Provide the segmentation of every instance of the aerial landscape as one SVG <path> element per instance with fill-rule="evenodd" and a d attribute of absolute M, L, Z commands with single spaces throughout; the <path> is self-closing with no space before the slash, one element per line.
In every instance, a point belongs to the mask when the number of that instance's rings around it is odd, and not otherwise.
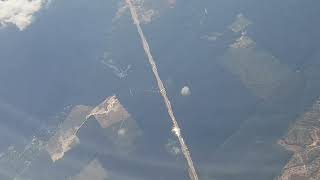
<path fill-rule="evenodd" d="M 320 27 L 318 22 L 320 2 L 302 1 L 276 1 L 257 2 L 250 0 L 206 0 L 202 1 L 178 0 L 113 0 L 109 1 L 59 0 L 0 0 L 0 180 L 83 180 L 87 179 L 108 180 L 187 180 L 320 180 L 320 50 L 318 46 Z"/>

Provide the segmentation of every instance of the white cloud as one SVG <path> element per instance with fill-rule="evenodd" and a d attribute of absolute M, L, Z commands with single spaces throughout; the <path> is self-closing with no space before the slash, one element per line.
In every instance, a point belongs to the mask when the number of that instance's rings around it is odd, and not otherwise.
<path fill-rule="evenodd" d="M 44 4 L 46 0 L 0 0 L 0 27 L 3 27 L 9 24 L 13 24 L 17 26 L 19 30 L 23 30 L 32 23 L 33 18 L 33 14 L 41 9 L 42 5 L 44 5 Z"/>

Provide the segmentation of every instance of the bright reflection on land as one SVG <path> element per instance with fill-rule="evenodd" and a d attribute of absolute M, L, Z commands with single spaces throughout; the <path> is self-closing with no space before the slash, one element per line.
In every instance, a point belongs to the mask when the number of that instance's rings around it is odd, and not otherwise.
<path fill-rule="evenodd" d="M 50 139 L 46 148 L 51 157 L 52 161 L 57 161 L 63 157 L 65 153 L 75 146 L 75 145 L 80 143 L 77 133 L 84 124 L 93 117 L 99 123 L 102 128 L 110 128 L 110 130 L 106 130 L 107 137 L 114 143 L 114 148 L 117 149 L 117 152 L 131 152 L 134 144 L 134 140 L 141 134 L 137 125 L 135 121 L 131 117 L 131 116 L 127 111 L 120 103 L 116 96 L 110 96 L 101 103 L 94 108 L 90 107 L 91 106 L 78 105 L 73 108 L 68 116 L 57 131 L 55 135 Z"/>
<path fill-rule="evenodd" d="M 77 131 L 81 128 L 82 124 L 86 121 L 86 116 L 90 111 L 92 108 L 87 106 L 79 105 L 73 108 L 68 116 L 57 131 L 55 135 L 50 139 L 48 143 L 47 150 L 51 157 L 53 161 L 59 160 L 59 159 L 63 157 L 65 152 L 69 151 L 72 147 L 79 143 L 79 139 L 76 135 Z"/>
<path fill-rule="evenodd" d="M 66 118 L 64 120 L 58 127 L 53 130 L 49 127 L 50 131 L 45 133 L 45 137 L 40 136 L 38 137 L 34 136 L 32 140 L 22 148 L 14 145 L 9 146 L 7 150 L 0 153 L 0 166 L 4 174 L 15 179 L 21 179 L 21 178 L 29 175 L 28 173 L 35 160 L 37 160 L 41 154 L 49 154 L 52 161 L 46 163 L 59 163 L 55 161 L 61 160 L 66 156 L 67 152 L 74 148 L 77 148 L 77 145 L 81 143 L 81 139 L 78 137 L 78 133 L 87 122 L 88 121 L 97 121 L 104 133 L 106 140 L 109 144 L 107 149 L 96 150 L 100 153 L 120 156 L 127 155 L 135 150 L 135 145 L 136 141 L 142 134 L 142 133 L 135 120 L 131 117 L 130 113 L 126 110 L 115 95 L 106 98 L 106 99 L 95 107 L 81 105 L 77 105 L 71 108 L 70 112 L 66 114 Z M 107 173 L 102 167 L 98 160 L 93 160 L 84 168 L 82 172 L 75 176 L 69 178 L 69 180 L 94 179 L 104 179 L 107 177 Z"/>
<path fill-rule="evenodd" d="M 106 128 L 112 125 L 113 124 L 118 122 L 127 120 L 130 116 L 130 115 L 126 110 L 120 103 L 116 96 L 111 96 L 105 100 L 100 104 L 93 109 L 92 110 L 86 117 L 87 118 L 91 118 L 89 117 L 94 116 L 101 126 L 102 128 Z"/>

